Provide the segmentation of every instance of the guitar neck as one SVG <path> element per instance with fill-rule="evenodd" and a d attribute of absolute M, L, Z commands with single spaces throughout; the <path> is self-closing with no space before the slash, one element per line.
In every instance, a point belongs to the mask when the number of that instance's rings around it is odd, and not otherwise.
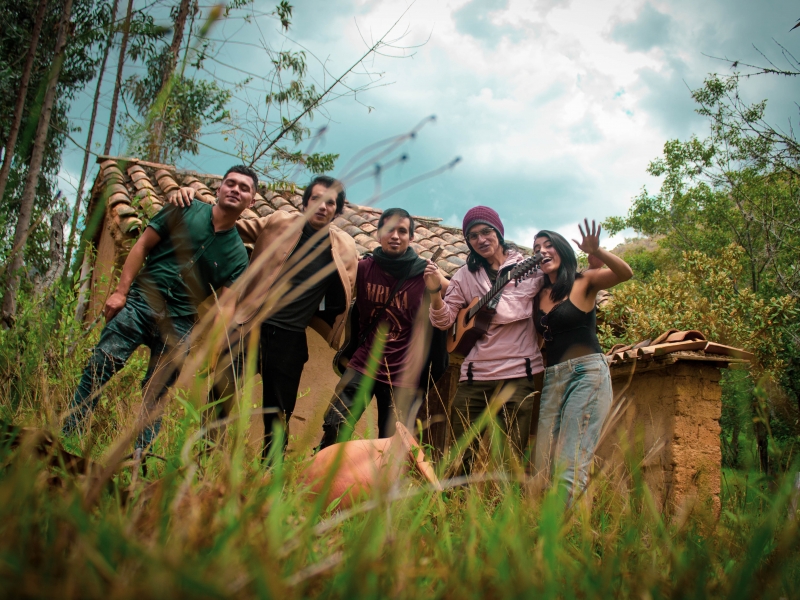
<path fill-rule="evenodd" d="M 467 320 L 471 319 L 491 301 L 512 279 L 510 271 L 498 277 L 492 287 L 468 313 L 467 316 Z"/>

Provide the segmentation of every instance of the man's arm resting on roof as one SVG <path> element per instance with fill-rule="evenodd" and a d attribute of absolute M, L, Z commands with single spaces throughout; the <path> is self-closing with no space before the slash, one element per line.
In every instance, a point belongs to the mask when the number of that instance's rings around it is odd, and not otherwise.
<path fill-rule="evenodd" d="M 141 269 L 148 255 L 161 239 L 160 235 L 151 227 L 147 227 L 131 250 L 124 264 L 117 288 L 105 303 L 104 314 L 107 321 L 113 318 L 126 304 L 128 294 L 133 281 Z"/>
<path fill-rule="evenodd" d="M 194 188 L 186 186 L 188 187 L 181 187 L 168 194 L 166 197 L 167 201 L 175 206 L 184 208 L 190 206 L 196 194 L 196 190 Z"/>
<path fill-rule="evenodd" d="M 236 223 L 237 230 L 244 243 L 255 243 L 256 240 L 266 227 L 270 219 L 270 215 L 256 219 L 245 219 L 239 218 Z M 168 202 L 178 207 L 189 207 L 196 194 L 196 190 L 191 187 L 182 187 L 170 193 L 167 197 Z"/>

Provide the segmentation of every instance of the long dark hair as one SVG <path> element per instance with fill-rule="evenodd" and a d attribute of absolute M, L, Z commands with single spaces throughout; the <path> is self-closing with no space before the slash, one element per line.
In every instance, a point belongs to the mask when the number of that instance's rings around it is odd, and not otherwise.
<path fill-rule="evenodd" d="M 569 242 L 562 236 L 555 232 L 547 230 L 541 230 L 534 237 L 534 241 L 542 236 L 549 239 L 559 256 L 561 263 L 557 273 L 556 282 L 551 285 L 549 277 L 545 277 L 545 287 L 551 286 L 550 298 L 554 303 L 569 295 L 573 286 L 575 279 L 582 276 L 577 270 L 577 258 Z"/>

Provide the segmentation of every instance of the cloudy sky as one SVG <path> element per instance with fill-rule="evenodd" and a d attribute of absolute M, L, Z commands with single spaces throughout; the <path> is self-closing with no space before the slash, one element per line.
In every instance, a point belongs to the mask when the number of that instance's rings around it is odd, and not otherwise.
<path fill-rule="evenodd" d="M 413 4 L 398 0 L 295 0 L 293 25 L 286 40 L 273 20 L 256 15 L 271 10 L 275 1 L 255 4 L 250 22 L 234 18 L 220 25 L 210 37 L 240 42 L 222 46 L 208 68 L 227 81 L 243 81 L 246 72 L 266 76 L 269 66 L 264 52 L 252 46 L 265 39 L 272 47 L 307 49 L 310 72 L 319 87 L 330 83 L 388 31 L 394 46 L 362 64 L 346 81 L 352 88 L 374 82 L 370 90 L 329 103 L 311 126 L 329 126 L 315 150 L 340 153 L 336 175 L 368 145 L 409 132 L 431 115 L 437 116 L 395 152 L 408 154 L 408 161 L 381 172 L 380 191 L 400 190 L 377 200 L 376 207 L 403 206 L 413 214 L 442 217 L 446 223 L 459 226 L 465 210 L 480 203 L 496 208 L 504 221 L 507 237 L 527 246 L 539 228 L 555 229 L 574 238 L 578 219 L 623 215 L 643 186 L 654 192 L 659 184 L 644 171 L 668 139 L 706 135 L 706 124 L 695 114 L 689 91 L 700 86 L 708 72 L 731 73 L 730 66 L 714 56 L 766 64 L 759 50 L 782 66 L 779 43 L 800 58 L 800 29 L 788 32 L 800 16 L 800 6 L 790 1 L 717 0 L 656 2 L 636 0 L 418 0 Z M 797 118 L 798 81 L 759 78 L 746 83 L 745 96 L 754 100 L 769 98 L 770 119 L 783 125 Z M 188 157 L 177 166 L 220 174 L 233 159 L 205 148 L 198 157 Z M 234 110 L 246 116 L 246 101 L 258 105 L 264 86 L 256 80 L 235 91 Z M 377 190 L 374 176 L 348 187 L 349 199 L 364 204 Z M 63 177 L 71 180 L 80 169 L 81 153 L 74 148 L 67 155 Z M 456 167 L 407 187 L 403 185 L 457 158 L 462 158 Z M 72 110 L 76 125 L 88 119 L 88 101 Z M 231 139 L 208 138 L 210 145 L 235 152 Z M 123 140 L 114 151 L 124 154 Z"/>

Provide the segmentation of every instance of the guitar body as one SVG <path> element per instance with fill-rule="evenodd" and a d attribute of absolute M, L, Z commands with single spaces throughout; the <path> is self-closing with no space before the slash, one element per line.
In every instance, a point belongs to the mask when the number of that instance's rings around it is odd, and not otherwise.
<path fill-rule="evenodd" d="M 538 268 L 542 258 L 538 252 L 534 257 L 530 257 L 517 264 L 502 268 L 491 288 L 483 297 L 476 297 L 465 307 L 460 310 L 456 318 L 455 322 L 447 332 L 447 352 L 465 357 L 471 350 L 477 341 L 487 332 L 495 313 L 496 303 L 492 304 L 492 300 L 498 297 L 504 287 L 512 281 L 522 281 Z"/>
<path fill-rule="evenodd" d="M 473 318 L 468 320 L 469 311 L 480 302 L 482 298 L 476 297 L 465 307 L 459 311 L 455 322 L 447 332 L 447 351 L 463 357 L 467 355 L 478 340 L 487 332 L 494 313 L 486 309 L 479 310 Z"/>

